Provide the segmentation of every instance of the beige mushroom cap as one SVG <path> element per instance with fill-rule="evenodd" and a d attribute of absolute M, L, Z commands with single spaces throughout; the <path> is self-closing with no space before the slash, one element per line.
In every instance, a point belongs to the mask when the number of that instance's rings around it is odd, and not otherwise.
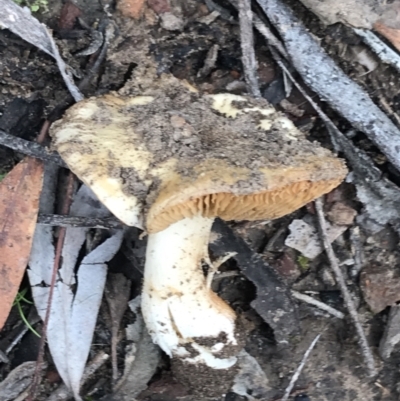
<path fill-rule="evenodd" d="M 147 228 L 149 232 L 157 232 L 166 228 L 171 224 L 185 217 L 192 217 L 199 214 L 205 217 L 219 217 L 225 220 L 262 220 L 279 218 L 296 210 L 316 198 L 330 191 L 341 183 L 347 172 L 339 159 L 322 159 L 315 157 L 301 163 L 297 166 L 268 168 L 260 168 L 256 171 L 232 166 L 225 162 L 218 160 L 207 160 L 193 169 L 198 178 L 176 175 L 167 179 L 150 209 L 147 218 Z M 252 185 L 243 184 L 256 180 L 255 191 Z"/>
<path fill-rule="evenodd" d="M 140 218 L 143 213 L 147 215 L 145 227 L 150 233 L 161 231 L 180 219 L 200 214 L 206 217 L 220 217 L 226 220 L 253 220 L 278 218 L 293 211 L 334 188 L 343 180 L 347 172 L 344 162 L 317 144 L 309 142 L 290 120 L 273 109 L 266 101 L 228 94 L 201 95 L 182 82 L 169 75 L 154 80 L 154 85 L 141 89 L 135 88 L 132 96 L 109 95 L 88 99 L 70 108 L 63 119 L 52 127 L 55 147 L 76 175 L 90 186 L 111 212 L 128 225 L 140 225 Z"/>

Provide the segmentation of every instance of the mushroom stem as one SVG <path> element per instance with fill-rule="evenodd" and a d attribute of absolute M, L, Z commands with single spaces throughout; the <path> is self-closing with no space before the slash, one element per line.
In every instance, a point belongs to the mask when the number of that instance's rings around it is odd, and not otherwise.
<path fill-rule="evenodd" d="M 212 223 L 214 219 L 197 216 L 178 221 L 161 232 L 149 235 L 147 249 L 142 300 L 142 312 L 152 339 L 170 356 L 176 356 L 191 364 L 203 363 L 214 369 L 224 369 L 235 365 L 238 345 L 235 336 L 235 312 L 209 288 L 202 266 L 202 262 L 209 263 L 208 246 Z"/>

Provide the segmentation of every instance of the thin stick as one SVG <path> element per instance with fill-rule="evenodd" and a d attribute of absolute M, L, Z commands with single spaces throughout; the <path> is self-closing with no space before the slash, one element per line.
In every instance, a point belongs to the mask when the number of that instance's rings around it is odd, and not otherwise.
<path fill-rule="evenodd" d="M 265 23 L 260 19 L 256 13 L 253 13 L 252 16 L 253 25 L 259 32 L 267 41 L 270 46 L 274 46 L 285 59 L 289 59 L 289 56 L 284 46 L 280 40 L 276 37 Z M 229 0 L 230 4 L 238 10 L 238 2 L 234 0 Z M 206 0 L 206 2 L 210 0 Z"/>
<path fill-rule="evenodd" d="M 365 43 L 371 48 L 383 63 L 390 64 L 400 72 L 400 57 L 398 53 L 392 49 L 387 45 L 377 36 L 371 31 L 366 29 L 353 28 L 353 31 L 362 38 Z"/>
<path fill-rule="evenodd" d="M 38 136 L 37 135 L 36 142 L 39 144 L 43 144 L 46 139 L 50 129 L 51 123 L 49 120 L 45 120 L 42 126 Z"/>
<path fill-rule="evenodd" d="M 344 319 L 344 314 L 341 312 L 333 308 L 328 305 L 309 296 L 293 290 L 291 292 L 293 296 L 294 297 L 309 304 L 316 306 L 322 310 L 323 310 L 340 319 Z"/>
<path fill-rule="evenodd" d="M 359 320 L 358 314 L 349 290 L 346 285 L 345 281 L 327 234 L 327 229 L 323 211 L 323 203 L 322 198 L 318 198 L 315 202 L 316 209 L 321 231 L 322 238 L 324 247 L 337 282 L 339 286 L 351 318 L 355 326 L 359 339 L 359 343 L 367 366 L 368 372 L 370 377 L 376 376 L 377 372 L 375 367 L 375 363 L 364 332 L 361 324 Z"/>
<path fill-rule="evenodd" d="M 100 69 L 102 63 L 106 57 L 109 44 L 112 35 L 111 30 L 112 28 L 108 25 L 105 32 L 105 40 L 103 46 L 99 55 L 95 62 L 83 79 L 79 82 L 78 87 L 80 91 L 86 90 L 94 76 L 97 74 Z M 72 105 L 73 101 L 72 95 L 68 94 L 62 101 L 55 106 L 48 116 L 48 120 L 53 122 L 60 118 L 64 110 Z"/>
<path fill-rule="evenodd" d="M 299 377 L 302 371 L 311 352 L 315 346 L 319 339 L 322 333 L 319 333 L 312 342 L 309 347 L 306 351 L 301 361 L 301 362 L 293 375 L 286 389 L 283 397 L 282 397 L 281 401 L 287 401 L 295 384 Z"/>
<path fill-rule="evenodd" d="M 76 102 L 78 102 L 84 99 L 84 97 L 74 82 L 71 71 L 64 61 L 61 57 L 57 47 L 51 34 L 48 29 L 44 26 L 44 30 L 47 35 L 53 54 L 52 54 L 55 59 L 61 75 L 70 93 Z"/>
<path fill-rule="evenodd" d="M 249 93 L 253 96 L 257 98 L 261 97 L 261 93 L 259 88 L 257 74 L 257 62 L 255 57 L 254 48 L 253 26 L 252 21 L 253 14 L 251 8 L 251 0 L 239 0 L 238 3 L 239 14 L 240 34 L 241 38 L 242 60 L 245 79 Z"/>
<path fill-rule="evenodd" d="M 9 363 L 9 360 L 7 356 L 4 352 L 0 350 L 0 362 L 5 363 Z"/>
<path fill-rule="evenodd" d="M 12 149 L 25 155 L 40 159 L 40 160 L 47 161 L 51 162 L 66 168 L 66 164 L 62 161 L 61 157 L 56 153 L 51 153 L 47 151 L 45 147 L 37 143 L 25 140 L 6 133 L 6 132 L 0 129 L 0 144 L 8 148 Z"/>
<path fill-rule="evenodd" d="M 108 24 L 105 29 L 104 40 L 103 46 L 95 62 L 89 71 L 83 79 L 79 82 L 78 86 L 80 90 L 86 89 L 86 88 L 95 74 L 99 71 L 101 65 L 105 58 L 106 58 L 107 52 L 112 35 L 112 28 L 111 24 Z"/>
<path fill-rule="evenodd" d="M 254 26 L 265 39 L 267 40 L 268 44 L 274 46 L 284 58 L 288 60 L 289 56 L 284 46 L 281 41 L 277 38 L 261 19 L 255 14 L 253 14 L 253 24 Z"/>
<path fill-rule="evenodd" d="M 19 342 L 24 335 L 28 332 L 29 328 L 28 326 L 24 325 L 24 326 L 18 334 L 7 348 L 6 350 L 6 354 L 9 354 L 13 349 Z"/>
<path fill-rule="evenodd" d="M 62 227 L 59 231 L 54 260 L 53 270 L 50 284 L 49 295 L 42 333 L 40 340 L 39 349 L 35 372 L 27 401 L 34 401 L 37 388 L 40 382 L 41 377 L 40 373 L 44 355 L 44 350 L 46 338 L 46 333 L 50 316 L 50 312 L 54 291 L 55 284 L 61 261 L 61 255 L 64 243 L 66 231 L 66 228 Z M 71 204 L 75 177 L 71 171 L 68 178 L 67 191 L 62 212 L 67 215 Z"/>
<path fill-rule="evenodd" d="M 122 223 L 114 217 L 106 218 L 97 218 L 87 217 L 73 216 L 69 216 L 50 214 L 39 214 L 37 221 L 38 224 L 42 225 L 46 225 L 62 227 L 84 227 L 88 228 L 109 229 L 122 229 Z"/>

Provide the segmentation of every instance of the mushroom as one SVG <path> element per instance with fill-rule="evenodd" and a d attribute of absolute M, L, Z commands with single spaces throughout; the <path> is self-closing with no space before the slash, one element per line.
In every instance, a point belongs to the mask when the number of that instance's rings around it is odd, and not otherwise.
<path fill-rule="evenodd" d="M 52 133 L 55 147 L 73 172 L 92 189 L 111 212 L 126 224 L 144 228 L 148 234 L 148 240 L 142 298 L 142 312 L 151 337 L 169 356 L 178 358 L 185 363 L 216 369 L 231 368 L 236 362 L 236 355 L 242 345 L 238 337 L 234 311 L 210 289 L 210 277 L 218 266 L 210 261 L 208 250 L 211 229 L 215 216 L 227 220 L 257 220 L 274 219 L 288 214 L 336 187 L 344 178 L 347 171 L 343 162 L 316 143 L 310 143 L 288 118 L 274 110 L 266 101 L 230 94 L 202 95 L 185 82 L 165 74 L 158 78 L 139 80 L 122 95 L 114 93 L 85 100 L 70 108 L 63 119 L 53 124 Z M 209 270 L 208 278 L 204 273 L 204 264 Z"/>

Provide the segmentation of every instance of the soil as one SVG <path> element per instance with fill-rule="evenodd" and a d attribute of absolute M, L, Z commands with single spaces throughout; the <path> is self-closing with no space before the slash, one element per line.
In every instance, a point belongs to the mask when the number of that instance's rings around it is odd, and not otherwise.
<path fill-rule="evenodd" d="M 347 283 L 357 302 L 358 312 L 380 374 L 369 379 L 354 327 L 347 315 L 339 290 L 324 253 L 309 261 L 284 244 L 292 219 L 315 218 L 315 210 L 311 204 L 290 215 L 274 221 L 231 223 L 230 227 L 273 272 L 287 292 L 291 289 L 309 294 L 346 314 L 345 319 L 338 319 L 315 307 L 295 300 L 297 321 L 289 320 L 295 326 L 281 330 L 289 335 L 284 338 L 252 308 L 257 297 L 257 283 L 247 277 L 239 259 L 231 259 L 221 267 L 221 279 L 217 274 L 213 284 L 214 290 L 234 308 L 246 331 L 246 351 L 255 358 L 267 376 L 268 384 L 261 389 L 254 388 L 248 398 L 268 401 L 279 400 L 308 347 L 318 334 L 322 334 L 292 392 L 291 400 L 395 401 L 400 399 L 400 347 L 396 347 L 384 362 L 377 351 L 388 318 L 389 306 L 400 300 L 393 296 L 393 288 L 398 288 L 399 267 L 398 233 L 389 226 L 373 229 L 362 221 L 363 206 L 359 201 L 351 184 L 345 183 L 326 197 L 325 210 L 331 220 L 340 221 L 349 228 L 333 244 Z M 210 13 L 205 3 L 193 0 L 148 1 L 139 20 L 124 17 L 113 3 L 107 4 L 106 13 L 99 1 L 89 0 L 76 2 L 81 20 L 59 0 L 50 0 L 48 12 L 38 12 L 37 17 L 51 28 L 65 60 L 74 69 L 77 82 L 88 75 L 100 53 L 77 57 L 95 38 L 93 28 L 104 32 L 107 25 L 111 32 L 106 56 L 97 72 L 86 81 L 82 90 L 86 97 L 102 95 L 118 90 L 121 96 L 144 94 L 147 80 L 137 81 L 142 68 L 155 62 L 158 74 L 171 73 L 180 80 L 185 80 L 206 95 L 229 91 L 236 94 L 245 94 L 240 55 L 240 38 L 235 11 L 223 0 L 216 2 L 221 15 L 214 20 L 208 20 Z M 52 58 L 6 30 L 0 30 L 0 129 L 24 139 L 35 140 L 45 119 L 57 120 L 73 102 Z M 364 46 L 351 30 L 341 24 L 326 27 L 297 1 L 291 0 L 287 3 L 345 72 L 360 84 L 391 118 L 400 111 L 400 100 L 397 92 L 398 72 L 379 62 L 373 71 L 367 72 L 354 56 Z M 286 98 L 282 76 L 262 38 L 255 36 L 261 90 L 265 98 L 290 119 L 309 141 L 316 141 L 327 149 L 332 150 L 327 133 L 312 109 L 295 89 Z M 143 401 L 206 400 L 199 388 L 203 379 L 177 365 L 172 368 L 165 354 L 147 388 L 137 399 Z M 110 265 L 110 273 L 124 273 L 132 282 L 131 298 L 140 292 L 145 244 L 136 230 Z M 0 364 L 0 382 L 19 364 L 37 359 L 38 342 L 34 334 L 26 334 L 8 356 L 9 362 Z M 83 386 L 82 395 L 96 400 L 112 392 L 111 363 L 107 363 Z M 399 174 L 362 134 L 356 133 L 353 141 L 371 156 L 384 175 L 396 183 L 400 182 Z M 97 324 L 91 357 L 101 350 L 110 353 L 111 331 L 104 301 Z M 0 351 L 4 351 L 24 326 L 17 311 L 13 310 L 5 327 L 0 334 Z M 38 399 L 44 401 L 61 381 L 47 351 L 44 358 L 48 364 Z M 0 146 L 0 174 L 9 171 L 23 156 Z M 155 149 L 158 162 L 177 151 L 174 146 L 185 137 L 184 133 L 170 146 L 160 140 L 160 149 Z M 250 164 L 254 157 L 250 149 L 240 155 L 240 141 L 230 151 L 239 164 Z M 186 148 L 188 158 L 201 159 L 201 151 L 219 152 L 229 150 L 222 142 L 218 148 Z M 341 130 L 352 128 L 342 118 L 320 104 Z M 212 400 L 240 401 L 247 398 L 231 392 L 221 393 Z M 208 135 L 214 136 L 220 120 L 207 112 Z M 172 109 L 180 109 L 179 104 L 199 95 L 179 91 Z M 218 46 L 218 55 L 209 68 L 202 68 L 212 47 Z M 164 115 L 149 122 L 155 126 L 172 124 Z M 358 252 L 363 254 L 362 274 L 354 268 Z M 122 362 L 125 354 L 125 338 L 118 347 L 118 357 Z M 230 127 L 239 138 L 244 120 Z M 271 146 L 277 146 L 276 159 L 282 159 L 281 148 L 276 140 Z M 354 229 L 359 230 L 359 247 L 354 246 Z M 25 305 L 25 312 L 33 318 L 35 308 Z M 218 380 L 212 377 L 213 392 L 218 391 Z M 134 319 L 131 313 L 125 313 L 124 324 Z M 171 20 L 165 19 L 165 9 L 175 17 Z M 187 377 L 178 381 L 177 368 Z M 167 87 L 171 94 L 180 85 Z M 250 132 L 260 136 L 259 131 L 245 127 Z M 192 384 L 196 383 L 196 396 L 192 395 Z M 153 149 L 157 138 L 153 134 L 151 138 Z M 201 121 L 190 121 L 197 129 Z M 156 107 L 171 109 L 161 102 Z M 144 128 L 147 122 L 143 114 L 141 123 Z M 386 276 L 372 279 L 377 272 Z M 175 30 L 167 29 L 172 20 Z M 344 211 L 354 217 L 338 215 Z M 253 152 L 262 152 L 260 144 Z M 205 106 L 199 101 L 196 107 L 201 108 Z M 29 286 L 25 278 L 22 287 Z M 174 124 L 182 124 L 177 118 Z M 40 323 L 34 327 L 40 331 Z"/>

